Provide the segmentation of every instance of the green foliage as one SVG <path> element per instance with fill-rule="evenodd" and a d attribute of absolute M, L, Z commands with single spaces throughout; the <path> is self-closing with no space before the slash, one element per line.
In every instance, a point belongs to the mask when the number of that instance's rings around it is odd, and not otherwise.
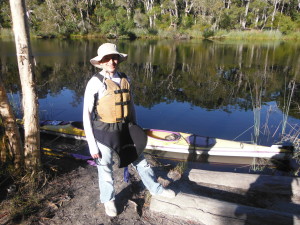
<path fill-rule="evenodd" d="M 14 36 L 12 29 L 7 28 L 4 28 L 0 29 L 0 38 L 3 38 L 1 39 L 5 38 L 9 39 L 13 38 L 13 34 Z"/>
<path fill-rule="evenodd" d="M 292 32 L 288 34 L 284 37 L 287 39 L 292 40 L 300 40 L 300 33 L 298 32 Z"/>
<path fill-rule="evenodd" d="M 186 15 L 186 6 L 184 1 L 176 1 L 178 12 L 175 17 L 175 9 L 174 1 L 158 1 L 150 2 L 151 7 L 147 8 L 144 1 L 131 2 L 125 1 L 112 1 L 108 0 L 98 1 L 93 1 L 88 4 L 83 0 L 73 1 L 51 0 L 26 0 L 29 16 L 29 22 L 31 31 L 36 34 L 43 37 L 48 37 L 59 36 L 68 37 L 76 35 L 108 35 L 112 37 L 118 37 L 123 36 L 131 37 L 145 35 L 159 35 L 163 31 L 167 32 L 173 29 L 182 31 L 199 37 L 199 33 L 214 26 L 214 30 L 223 29 L 229 30 L 241 28 L 241 20 L 245 14 L 245 2 L 238 0 L 232 0 L 229 8 L 224 8 L 224 2 L 220 0 L 208 0 L 194 1 L 190 13 Z M 249 6 L 249 11 L 246 20 L 246 28 L 259 29 L 278 29 L 284 34 L 288 34 L 296 31 L 300 29 L 300 16 L 297 0 L 292 0 L 283 7 L 277 7 L 277 16 L 273 25 L 271 20 L 274 7 L 274 1 L 258 0 L 251 0 Z M 11 23 L 10 9 L 8 1 L 0 1 L 0 28 L 11 28 Z M 154 19 L 151 29 L 147 31 L 150 26 L 150 18 Z M 205 35 L 208 34 L 206 30 Z"/>
<path fill-rule="evenodd" d="M 69 34 L 75 33 L 79 30 L 78 29 L 77 25 L 73 22 L 69 20 L 70 21 L 67 21 L 60 27 L 59 34 L 65 37 L 69 37 L 71 35 Z"/>
<path fill-rule="evenodd" d="M 296 18 L 299 18 L 299 8 L 297 11 L 297 9 L 299 2 L 298 0 L 290 0 L 288 5 L 287 8 L 288 6 L 287 12 L 287 16 L 292 17 L 290 18 L 294 21 L 298 19 Z"/>
<path fill-rule="evenodd" d="M 1 0 L 0 3 L 0 28 L 11 28 L 11 18 L 10 14 L 9 1 L 3 1 Z"/>
<path fill-rule="evenodd" d="M 291 17 L 283 15 L 278 15 L 280 16 L 277 16 L 274 22 L 274 27 L 278 27 L 279 30 L 284 34 L 288 34 L 294 31 L 297 27 L 297 26 L 296 22 L 292 21 Z"/>
<path fill-rule="evenodd" d="M 184 16 L 182 20 L 182 25 L 184 29 L 191 28 L 193 26 L 194 20 L 193 22 L 193 17 L 190 15 L 186 16 Z"/>
<path fill-rule="evenodd" d="M 148 18 L 149 17 L 141 12 L 141 9 L 136 9 L 135 12 L 133 19 L 135 24 L 136 24 L 137 28 L 144 28 L 148 27 L 148 22 L 149 24 Z"/>
<path fill-rule="evenodd" d="M 203 37 L 206 39 L 210 37 L 214 36 L 214 31 L 210 29 L 205 29 L 203 33 Z"/>
<path fill-rule="evenodd" d="M 200 24 L 196 24 L 191 28 L 194 30 L 198 30 L 202 32 L 207 29 L 211 29 L 211 25 L 207 23 L 198 23 Z"/>
<path fill-rule="evenodd" d="M 149 34 L 153 35 L 157 35 L 158 33 L 158 31 L 157 30 L 153 28 L 149 28 L 148 30 Z"/>
<path fill-rule="evenodd" d="M 108 8 L 106 8 L 105 12 L 102 10 L 98 10 L 100 16 L 102 11 L 103 13 L 103 17 L 104 21 L 100 24 L 100 28 L 102 33 L 107 35 L 108 37 L 113 38 L 119 37 L 132 39 L 135 38 L 135 34 L 133 34 L 130 30 L 134 28 L 134 24 L 133 20 L 128 20 L 126 12 L 127 11 L 123 8 L 121 7 L 116 10 L 118 11 L 114 11 Z"/>
<path fill-rule="evenodd" d="M 220 29 L 224 29 L 228 30 L 233 28 L 232 26 L 233 22 L 231 17 L 226 13 L 222 13 L 220 18 L 219 27 Z"/>
<path fill-rule="evenodd" d="M 164 15 L 160 15 L 155 21 L 156 25 L 158 29 L 162 29 L 163 30 L 169 28 L 170 24 L 170 16 L 166 14 Z"/>

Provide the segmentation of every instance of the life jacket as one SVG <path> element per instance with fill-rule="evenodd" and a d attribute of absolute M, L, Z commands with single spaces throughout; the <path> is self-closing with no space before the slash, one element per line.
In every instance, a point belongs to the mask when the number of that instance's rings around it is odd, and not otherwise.
<path fill-rule="evenodd" d="M 130 92 L 130 85 L 127 79 L 127 76 L 123 73 L 119 73 L 121 79 L 120 86 L 110 79 L 106 79 L 102 76 L 98 74 L 96 75 L 100 80 L 101 82 L 105 84 L 106 88 L 105 92 L 103 97 L 96 102 L 96 112 L 98 116 L 97 119 L 103 122 L 108 123 L 115 123 L 125 121 L 129 117 L 131 113 L 130 106 L 130 99 L 131 101 Z"/>
<path fill-rule="evenodd" d="M 98 74 L 94 75 L 99 78 L 101 82 L 106 85 L 106 90 L 103 97 L 100 99 L 95 95 L 95 105 L 96 103 L 95 112 L 96 116 L 93 122 L 93 131 L 95 139 L 117 153 L 118 159 L 118 167 L 125 167 L 136 160 L 143 151 L 147 142 L 147 136 L 144 130 L 130 120 L 132 113 L 130 109 L 131 103 L 129 106 L 130 100 L 130 86 L 126 75 L 122 73 L 118 73 L 121 78 L 120 87 L 112 81 L 107 79 L 103 82 L 104 78 L 103 76 Z M 116 119 L 120 118 L 120 120 Z"/>

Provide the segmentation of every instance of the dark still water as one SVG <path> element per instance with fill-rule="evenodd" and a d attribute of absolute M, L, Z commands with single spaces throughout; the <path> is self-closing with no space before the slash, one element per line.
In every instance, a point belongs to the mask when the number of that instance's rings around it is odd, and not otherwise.
<path fill-rule="evenodd" d="M 271 144 L 278 141 L 281 133 L 296 135 L 299 131 L 299 101 L 300 97 L 299 86 L 300 43 L 278 42 L 233 42 L 190 40 L 192 41 L 172 41 L 168 40 L 154 41 L 145 41 L 139 40 L 134 42 L 124 41 L 117 42 L 118 47 L 121 52 L 128 53 L 128 60 L 120 65 L 120 69 L 132 78 L 139 125 L 144 127 L 186 132 L 232 140 L 249 141 L 257 140 L 261 144 Z M 36 72 L 38 87 L 41 120 L 47 119 L 54 120 L 82 120 L 83 93 L 88 80 L 97 70 L 88 62 L 92 57 L 96 56 L 97 48 L 105 40 L 83 40 L 73 41 L 51 40 L 32 40 L 32 45 L 37 65 Z M 19 101 L 19 80 L 15 54 L 15 47 L 12 41 L 0 40 L 0 57 L 1 73 L 10 97 L 14 103 L 17 110 Z"/>

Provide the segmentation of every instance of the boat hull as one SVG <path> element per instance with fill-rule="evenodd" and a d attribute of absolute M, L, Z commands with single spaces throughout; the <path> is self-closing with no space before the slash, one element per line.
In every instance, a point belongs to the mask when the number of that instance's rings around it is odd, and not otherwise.
<path fill-rule="evenodd" d="M 146 152 L 150 152 L 162 153 L 159 155 L 164 155 L 167 153 L 184 154 L 186 158 L 196 159 L 204 155 L 215 156 L 245 157 L 274 158 L 285 158 L 291 156 L 293 153 L 293 149 L 289 146 L 288 148 L 284 146 L 279 145 L 265 146 L 240 142 L 208 137 L 186 133 L 152 129 L 144 129 L 148 137 Z M 41 132 L 75 139 L 86 140 L 82 122 L 62 121 L 42 121 L 40 125 L 40 130 Z M 18 124 L 22 124 L 22 120 L 18 120 Z"/>
<path fill-rule="evenodd" d="M 280 145 L 264 146 L 259 145 L 221 139 L 209 137 L 205 137 L 197 135 L 179 132 L 175 132 L 162 130 L 155 130 L 151 129 L 146 131 L 148 136 L 148 140 L 147 144 L 146 149 L 151 150 L 158 150 L 162 151 L 186 154 L 190 158 L 199 158 L 199 155 L 223 156 L 240 157 L 245 157 L 276 158 L 283 158 L 288 156 L 292 154 L 292 149 L 286 148 Z"/>

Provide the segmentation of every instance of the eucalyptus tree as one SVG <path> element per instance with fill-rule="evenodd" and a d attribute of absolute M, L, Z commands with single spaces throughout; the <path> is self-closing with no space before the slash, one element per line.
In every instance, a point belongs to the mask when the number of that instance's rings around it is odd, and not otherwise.
<path fill-rule="evenodd" d="M 224 4 L 223 0 L 194 0 L 193 6 L 193 10 L 195 18 L 197 18 L 198 21 L 205 26 L 211 26 L 214 28 L 212 29 L 217 29 L 220 18 L 222 14 L 222 10 L 224 9 Z"/>
<path fill-rule="evenodd" d="M 10 5 L 12 18 L 16 49 L 18 66 L 22 89 L 22 103 L 24 114 L 23 118 L 24 126 L 24 144 L 25 166 L 27 170 L 34 171 L 38 171 L 41 165 L 40 152 L 40 142 L 38 104 L 36 92 L 35 76 L 34 71 L 34 62 L 32 53 L 31 48 L 29 32 L 29 28 L 27 20 L 26 11 L 25 0 L 10 0 Z"/>
<path fill-rule="evenodd" d="M 124 7 L 126 9 L 127 15 L 128 20 L 130 20 L 133 15 L 134 11 L 135 1 L 133 0 L 116 0 L 116 5 L 119 6 Z"/>
<path fill-rule="evenodd" d="M 194 0 L 183 0 L 184 4 L 184 12 L 186 17 L 190 14 L 193 8 L 193 6 L 195 2 Z"/>
<path fill-rule="evenodd" d="M 286 3 L 288 7 L 287 12 L 286 14 L 292 18 L 292 20 L 296 20 L 299 19 L 300 4 L 300 0 L 291 0 Z M 283 1 L 285 0 L 281 0 Z"/>
<path fill-rule="evenodd" d="M 227 9 L 229 9 L 231 4 L 231 0 L 223 0 L 224 2 L 224 7 Z"/>
<path fill-rule="evenodd" d="M 140 0 L 143 4 L 144 5 L 144 9 L 147 15 L 148 15 L 149 21 L 149 27 L 153 28 L 155 23 L 156 14 L 155 12 L 154 14 L 155 10 L 153 10 L 156 4 L 160 3 L 159 2 L 158 0 Z"/>
<path fill-rule="evenodd" d="M 253 0 L 253 1 L 250 6 L 249 13 L 250 26 L 255 29 L 260 27 L 264 27 L 266 22 L 268 18 L 267 14 L 265 12 L 267 11 L 268 7 L 268 3 L 264 0 Z"/>
<path fill-rule="evenodd" d="M 273 0 L 269 1 L 273 4 L 273 11 L 271 17 L 271 29 L 273 29 L 273 25 L 275 17 L 277 10 L 278 2 L 279 4 L 280 0 Z"/>
<path fill-rule="evenodd" d="M 241 25 L 242 29 L 245 29 L 246 27 L 247 18 L 249 9 L 250 1 L 251 0 L 243 0 L 244 8 L 245 6 L 245 11 L 244 16 L 241 17 Z"/>
<path fill-rule="evenodd" d="M 37 34 L 44 36 L 49 36 L 66 35 L 69 33 L 74 32 L 74 34 L 76 30 L 76 26 L 78 23 L 77 16 L 74 10 L 75 6 L 74 2 L 70 0 L 66 1 L 54 0 L 48 0 L 44 2 L 38 2 L 30 0 L 28 3 L 28 10 L 32 12 L 29 18 L 30 23 L 33 30 L 35 30 Z"/>
<path fill-rule="evenodd" d="M 208 28 L 216 30 L 220 28 L 223 29 L 244 29 L 248 28 L 263 29 L 267 28 L 278 29 L 284 33 L 297 29 L 299 22 L 299 8 L 300 0 L 137 0 L 139 1 L 130 0 L 26 0 L 28 4 L 28 14 L 31 28 L 39 35 L 46 36 L 62 36 L 67 37 L 73 34 L 106 33 L 108 29 L 115 30 L 117 35 L 130 32 L 135 25 L 138 28 L 150 28 L 150 31 L 155 31 L 156 28 L 163 29 L 180 26 L 187 29 L 197 24 L 201 30 Z M 8 4 L 4 1 L 0 1 L 0 27 L 6 27 L 10 28 L 10 16 L 8 12 Z"/>
<path fill-rule="evenodd" d="M 10 158 L 16 170 L 20 171 L 23 167 L 24 163 L 24 153 L 22 145 L 21 137 L 19 132 L 18 127 L 15 121 L 16 119 L 13 110 L 7 97 L 6 90 L 3 83 L 2 76 L 0 78 L 0 114 L 3 125 L 5 129 L 5 134 L 7 138 L 7 144 L 4 142 L 5 138 L 2 138 L 3 143 L 0 149 L 0 162 L 5 163 L 9 162 Z"/>
<path fill-rule="evenodd" d="M 165 14 L 169 14 L 170 18 L 170 27 L 178 28 L 177 27 L 177 26 L 179 22 L 179 5 L 178 0 L 165 0 L 161 2 L 162 13 Z"/>

